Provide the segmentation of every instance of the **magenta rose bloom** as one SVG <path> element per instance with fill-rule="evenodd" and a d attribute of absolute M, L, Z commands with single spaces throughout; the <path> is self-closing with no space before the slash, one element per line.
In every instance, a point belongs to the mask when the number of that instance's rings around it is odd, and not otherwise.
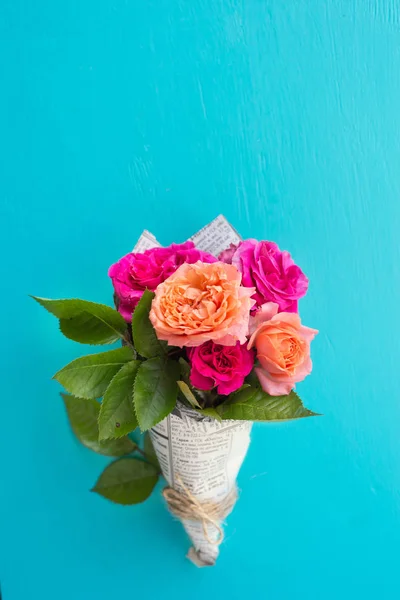
<path fill-rule="evenodd" d="M 119 301 L 118 310 L 126 321 L 130 322 L 133 311 L 145 290 L 154 291 L 158 285 L 171 275 L 184 263 L 192 264 L 198 261 L 206 263 L 212 263 L 218 261 L 215 257 L 196 248 L 193 242 L 189 241 L 182 244 L 172 244 L 166 248 L 162 247 L 153 248 L 141 253 L 130 253 L 123 257 L 109 268 L 108 274 L 112 280 L 115 293 Z"/>
<path fill-rule="evenodd" d="M 227 395 L 235 391 L 243 385 L 244 379 L 251 371 L 254 363 L 254 353 L 247 349 L 247 345 L 241 345 L 238 343 L 234 346 L 225 346 L 217 344 L 210 340 L 201 345 L 188 350 L 188 356 L 191 364 L 190 381 L 192 385 L 200 390 L 206 391 L 216 388 L 218 394 Z"/>
<path fill-rule="evenodd" d="M 257 292 L 252 296 L 256 301 L 255 309 L 268 301 L 279 304 L 279 312 L 298 312 L 298 299 L 306 294 L 308 286 L 308 280 L 300 268 L 294 262 L 288 252 L 280 250 L 274 242 L 249 239 L 240 243 L 232 258 L 232 263 L 242 274 L 242 285 L 246 287 L 255 287 Z"/>
<path fill-rule="evenodd" d="M 238 247 L 238 245 L 236 244 L 231 243 L 229 247 L 225 250 L 220 253 L 218 257 L 218 260 L 227 264 L 232 264 L 232 258 L 234 254 Z"/>

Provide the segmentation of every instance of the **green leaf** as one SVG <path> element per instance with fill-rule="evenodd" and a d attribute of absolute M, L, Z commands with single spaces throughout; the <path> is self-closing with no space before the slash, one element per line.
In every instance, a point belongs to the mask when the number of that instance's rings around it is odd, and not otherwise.
<path fill-rule="evenodd" d="M 79 397 L 88 398 L 99 398 L 104 394 L 111 380 L 125 363 L 131 361 L 133 356 L 132 351 L 129 347 L 122 347 L 117 349 L 91 355 L 76 359 L 54 375 L 54 378 L 65 387 L 67 391 Z"/>
<path fill-rule="evenodd" d="M 171 412 L 175 405 L 177 397 L 178 389 L 176 381 L 179 377 L 179 367 L 177 362 L 160 357 L 156 357 L 143 362 L 140 366 L 135 380 L 134 391 L 134 401 L 136 413 L 141 431 L 144 431 L 152 427 L 164 418 Z"/>
<path fill-rule="evenodd" d="M 202 391 L 195 388 L 191 385 L 190 380 L 190 374 L 191 368 L 188 362 L 184 358 L 180 357 L 178 361 L 180 367 L 181 379 L 189 388 L 200 408 L 201 406 L 209 400 L 210 396 L 209 392 Z M 184 393 L 182 389 L 182 393 Z M 195 408 L 195 406 L 191 405 Z"/>
<path fill-rule="evenodd" d="M 153 446 L 149 432 L 145 432 L 144 443 L 144 450 L 146 457 L 147 460 L 156 467 L 159 471 L 161 470 L 156 453 Z"/>
<path fill-rule="evenodd" d="M 209 407 L 196 411 L 205 416 L 211 417 L 219 421 L 221 421 L 222 420 L 220 415 L 217 411 L 217 409 L 212 407 Z"/>
<path fill-rule="evenodd" d="M 121 315 L 115 310 L 109 306 L 77 299 L 68 299 L 52 300 L 31 296 L 34 299 L 51 313 L 60 319 L 60 328 L 63 334 L 68 338 L 81 343 L 94 344 L 110 344 L 125 336 L 127 329 L 127 324 Z"/>
<path fill-rule="evenodd" d="M 136 504 L 144 501 L 149 497 L 158 479 L 158 474 L 156 469 L 152 464 L 133 458 L 123 458 L 112 463 L 103 471 L 92 490 L 105 498 L 119 504 L 128 505 Z"/>
<path fill-rule="evenodd" d="M 184 381 L 179 381 L 178 379 L 177 384 L 180 390 L 189 403 L 193 408 L 196 408 L 201 409 L 201 406 L 193 393 L 190 388 Z"/>
<path fill-rule="evenodd" d="M 99 439 L 118 438 L 127 434 L 134 430 L 138 425 L 133 403 L 133 387 L 135 378 L 140 362 L 136 360 L 127 363 L 119 370 L 110 383 L 104 395 L 100 409 L 99 422 Z"/>
<path fill-rule="evenodd" d="M 98 419 L 100 409 L 100 405 L 96 400 L 79 398 L 71 395 L 61 394 L 65 405 L 70 425 L 75 435 L 82 444 L 88 448 L 100 454 L 111 456 L 120 456 L 134 452 L 136 445 L 127 437 L 116 440 L 110 440 L 103 442 L 99 442 Z"/>
<path fill-rule="evenodd" d="M 247 387 L 241 391 L 233 394 L 222 404 L 217 407 L 217 411 L 221 415 L 222 419 L 228 419 L 258 421 L 283 421 L 313 416 L 317 415 L 304 407 L 301 400 L 297 394 L 293 391 L 284 396 L 271 396 L 259 388 L 257 389 Z"/>
<path fill-rule="evenodd" d="M 254 368 L 246 377 L 245 379 L 245 383 L 255 388 L 260 388 L 260 385 L 258 377 L 256 372 Z M 256 365 L 257 367 L 257 362 Z"/>
<path fill-rule="evenodd" d="M 190 371 L 191 369 L 189 363 L 182 357 L 180 357 L 178 361 L 178 362 L 180 366 L 180 371 L 182 380 L 188 385 L 190 385 Z"/>
<path fill-rule="evenodd" d="M 102 320 L 86 312 L 83 312 L 75 317 L 68 319 L 60 319 L 59 323 L 61 331 L 65 337 L 74 341 L 85 344 L 97 345 L 111 344 L 121 338 L 116 333 L 114 329 L 105 324 Z"/>
<path fill-rule="evenodd" d="M 245 384 L 240 388 L 231 394 L 225 401 L 226 404 L 227 402 L 231 403 L 235 400 L 240 400 L 241 403 L 246 402 L 250 398 L 258 391 L 262 391 L 259 385 L 253 387 L 249 385 Z"/>
<path fill-rule="evenodd" d="M 149 318 L 149 313 L 151 308 L 151 304 L 155 294 L 146 290 L 142 296 L 134 311 L 132 318 L 132 335 L 135 347 L 138 353 L 145 358 L 151 358 L 165 355 L 167 351 L 167 343 L 158 339 Z"/>

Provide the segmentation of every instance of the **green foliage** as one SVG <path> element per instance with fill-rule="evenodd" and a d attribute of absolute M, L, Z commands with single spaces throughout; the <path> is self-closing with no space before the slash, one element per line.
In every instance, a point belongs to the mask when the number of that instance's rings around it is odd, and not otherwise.
<path fill-rule="evenodd" d="M 136 307 L 132 317 L 132 335 L 135 347 L 138 353 L 145 358 L 151 358 L 165 355 L 167 351 L 167 346 L 166 342 L 158 340 L 154 329 L 150 321 L 149 316 L 152 301 L 154 297 L 155 293 L 146 290 L 140 300 Z"/>
<path fill-rule="evenodd" d="M 124 458 L 113 462 L 103 471 L 92 490 L 105 498 L 119 504 L 128 505 L 136 504 L 144 501 L 149 497 L 158 479 L 158 472 L 155 466 L 151 464 L 135 458 Z"/>
<path fill-rule="evenodd" d="M 114 329 L 110 327 L 103 321 L 87 312 L 83 312 L 75 317 L 67 319 L 59 319 L 60 330 L 63 334 L 67 338 L 80 343 L 94 345 L 99 345 L 112 344 L 120 338 L 116 333 Z"/>
<path fill-rule="evenodd" d="M 124 337 L 127 331 L 127 325 L 122 316 L 115 310 L 109 306 L 77 299 L 63 299 L 55 300 L 40 298 L 32 296 L 32 298 L 54 315 L 60 319 L 60 329 L 64 335 L 68 338 L 81 343 L 92 344 L 110 344 Z"/>
<path fill-rule="evenodd" d="M 135 451 L 136 445 L 127 437 L 116 440 L 99 441 L 98 418 L 100 409 L 100 405 L 96 400 L 79 398 L 72 395 L 61 394 L 64 402 L 71 428 L 79 441 L 88 448 L 98 453 L 109 456 L 121 456 Z"/>
<path fill-rule="evenodd" d="M 197 411 L 204 416 L 212 417 L 213 418 L 219 421 L 221 421 L 222 420 L 220 415 L 216 408 L 210 407 L 199 410 Z"/>
<path fill-rule="evenodd" d="M 176 361 L 169 360 L 163 357 L 156 357 L 143 362 L 139 367 L 134 386 L 134 399 L 135 409 L 140 428 L 143 432 L 159 422 L 171 412 L 175 405 L 178 393 L 178 389 L 176 381 L 179 377 L 179 367 Z"/>
<path fill-rule="evenodd" d="M 200 408 L 206 404 L 210 402 L 210 396 L 209 392 L 202 391 L 195 388 L 191 385 L 190 380 L 190 372 L 191 368 L 188 362 L 181 356 L 178 361 L 180 369 L 181 379 L 186 385 L 189 389 L 190 393 L 194 396 L 195 400 L 187 397 L 187 389 L 178 382 L 178 387 L 179 385 L 181 391 L 193 408 Z"/>
<path fill-rule="evenodd" d="M 187 385 L 190 385 L 190 372 L 191 368 L 188 362 L 182 357 L 180 357 L 178 361 L 179 363 L 180 368 L 181 378 Z"/>
<path fill-rule="evenodd" d="M 133 389 L 135 377 L 140 363 L 137 359 L 127 363 L 121 368 L 111 381 L 104 395 L 101 406 L 99 418 L 99 437 L 101 440 L 111 438 L 118 438 L 132 432 L 138 425 L 133 403 Z"/>
<path fill-rule="evenodd" d="M 260 387 L 259 378 L 254 368 L 246 377 L 245 380 L 245 386 L 247 384 L 255 388 L 259 388 Z M 256 360 L 255 366 L 259 366 Z"/>
<path fill-rule="evenodd" d="M 181 392 L 186 399 L 193 408 L 196 408 L 201 409 L 201 406 L 193 392 L 191 390 L 188 384 L 183 381 L 179 380 L 178 379 L 177 384 Z"/>
<path fill-rule="evenodd" d="M 153 446 L 149 432 L 146 432 L 144 438 L 144 449 L 145 455 L 147 460 L 156 467 L 158 471 L 162 471 L 161 470 L 156 453 Z"/>
<path fill-rule="evenodd" d="M 313 416 L 317 415 L 304 407 L 302 402 L 298 395 L 293 391 L 284 396 L 271 396 L 259 388 L 247 387 L 238 392 L 231 394 L 227 400 L 216 408 L 222 419 L 228 419 L 258 421 L 283 421 Z"/>
<path fill-rule="evenodd" d="M 73 361 L 54 375 L 55 379 L 64 386 L 67 391 L 79 397 L 88 398 L 97 398 L 102 397 L 106 390 L 112 379 L 124 364 L 132 360 L 133 356 L 132 350 L 128 347 L 122 347 L 117 349 L 108 351 L 79 358 Z"/>

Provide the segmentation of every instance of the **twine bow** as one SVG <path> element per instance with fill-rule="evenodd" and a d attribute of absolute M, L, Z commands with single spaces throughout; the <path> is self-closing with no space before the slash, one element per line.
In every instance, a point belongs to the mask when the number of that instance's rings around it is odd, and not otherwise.
<path fill-rule="evenodd" d="M 200 522 L 203 528 L 204 536 L 210 544 L 218 545 L 222 543 L 224 536 L 223 530 L 219 523 L 230 513 L 237 499 L 237 492 L 235 487 L 220 503 L 207 501 L 201 502 L 194 496 L 183 482 L 178 474 L 177 479 L 184 491 L 178 491 L 170 487 L 166 487 L 162 493 L 168 505 L 170 512 L 180 519 L 186 519 Z M 209 535 L 207 525 L 211 525 L 216 529 L 217 533 L 216 539 L 212 539 Z"/>

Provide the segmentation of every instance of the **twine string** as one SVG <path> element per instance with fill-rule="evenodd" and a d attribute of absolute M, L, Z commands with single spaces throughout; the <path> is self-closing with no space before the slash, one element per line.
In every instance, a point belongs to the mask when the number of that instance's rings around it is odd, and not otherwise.
<path fill-rule="evenodd" d="M 199 501 L 184 484 L 180 476 L 177 474 L 177 480 L 182 488 L 182 492 L 170 487 L 163 488 L 163 495 L 168 505 L 170 512 L 180 519 L 186 519 L 200 522 L 202 525 L 204 536 L 210 544 L 220 545 L 224 538 L 224 533 L 220 523 L 231 511 L 237 499 L 236 487 L 219 503 L 208 501 Z M 216 539 L 210 538 L 207 525 L 211 525 L 215 528 L 217 535 Z"/>

